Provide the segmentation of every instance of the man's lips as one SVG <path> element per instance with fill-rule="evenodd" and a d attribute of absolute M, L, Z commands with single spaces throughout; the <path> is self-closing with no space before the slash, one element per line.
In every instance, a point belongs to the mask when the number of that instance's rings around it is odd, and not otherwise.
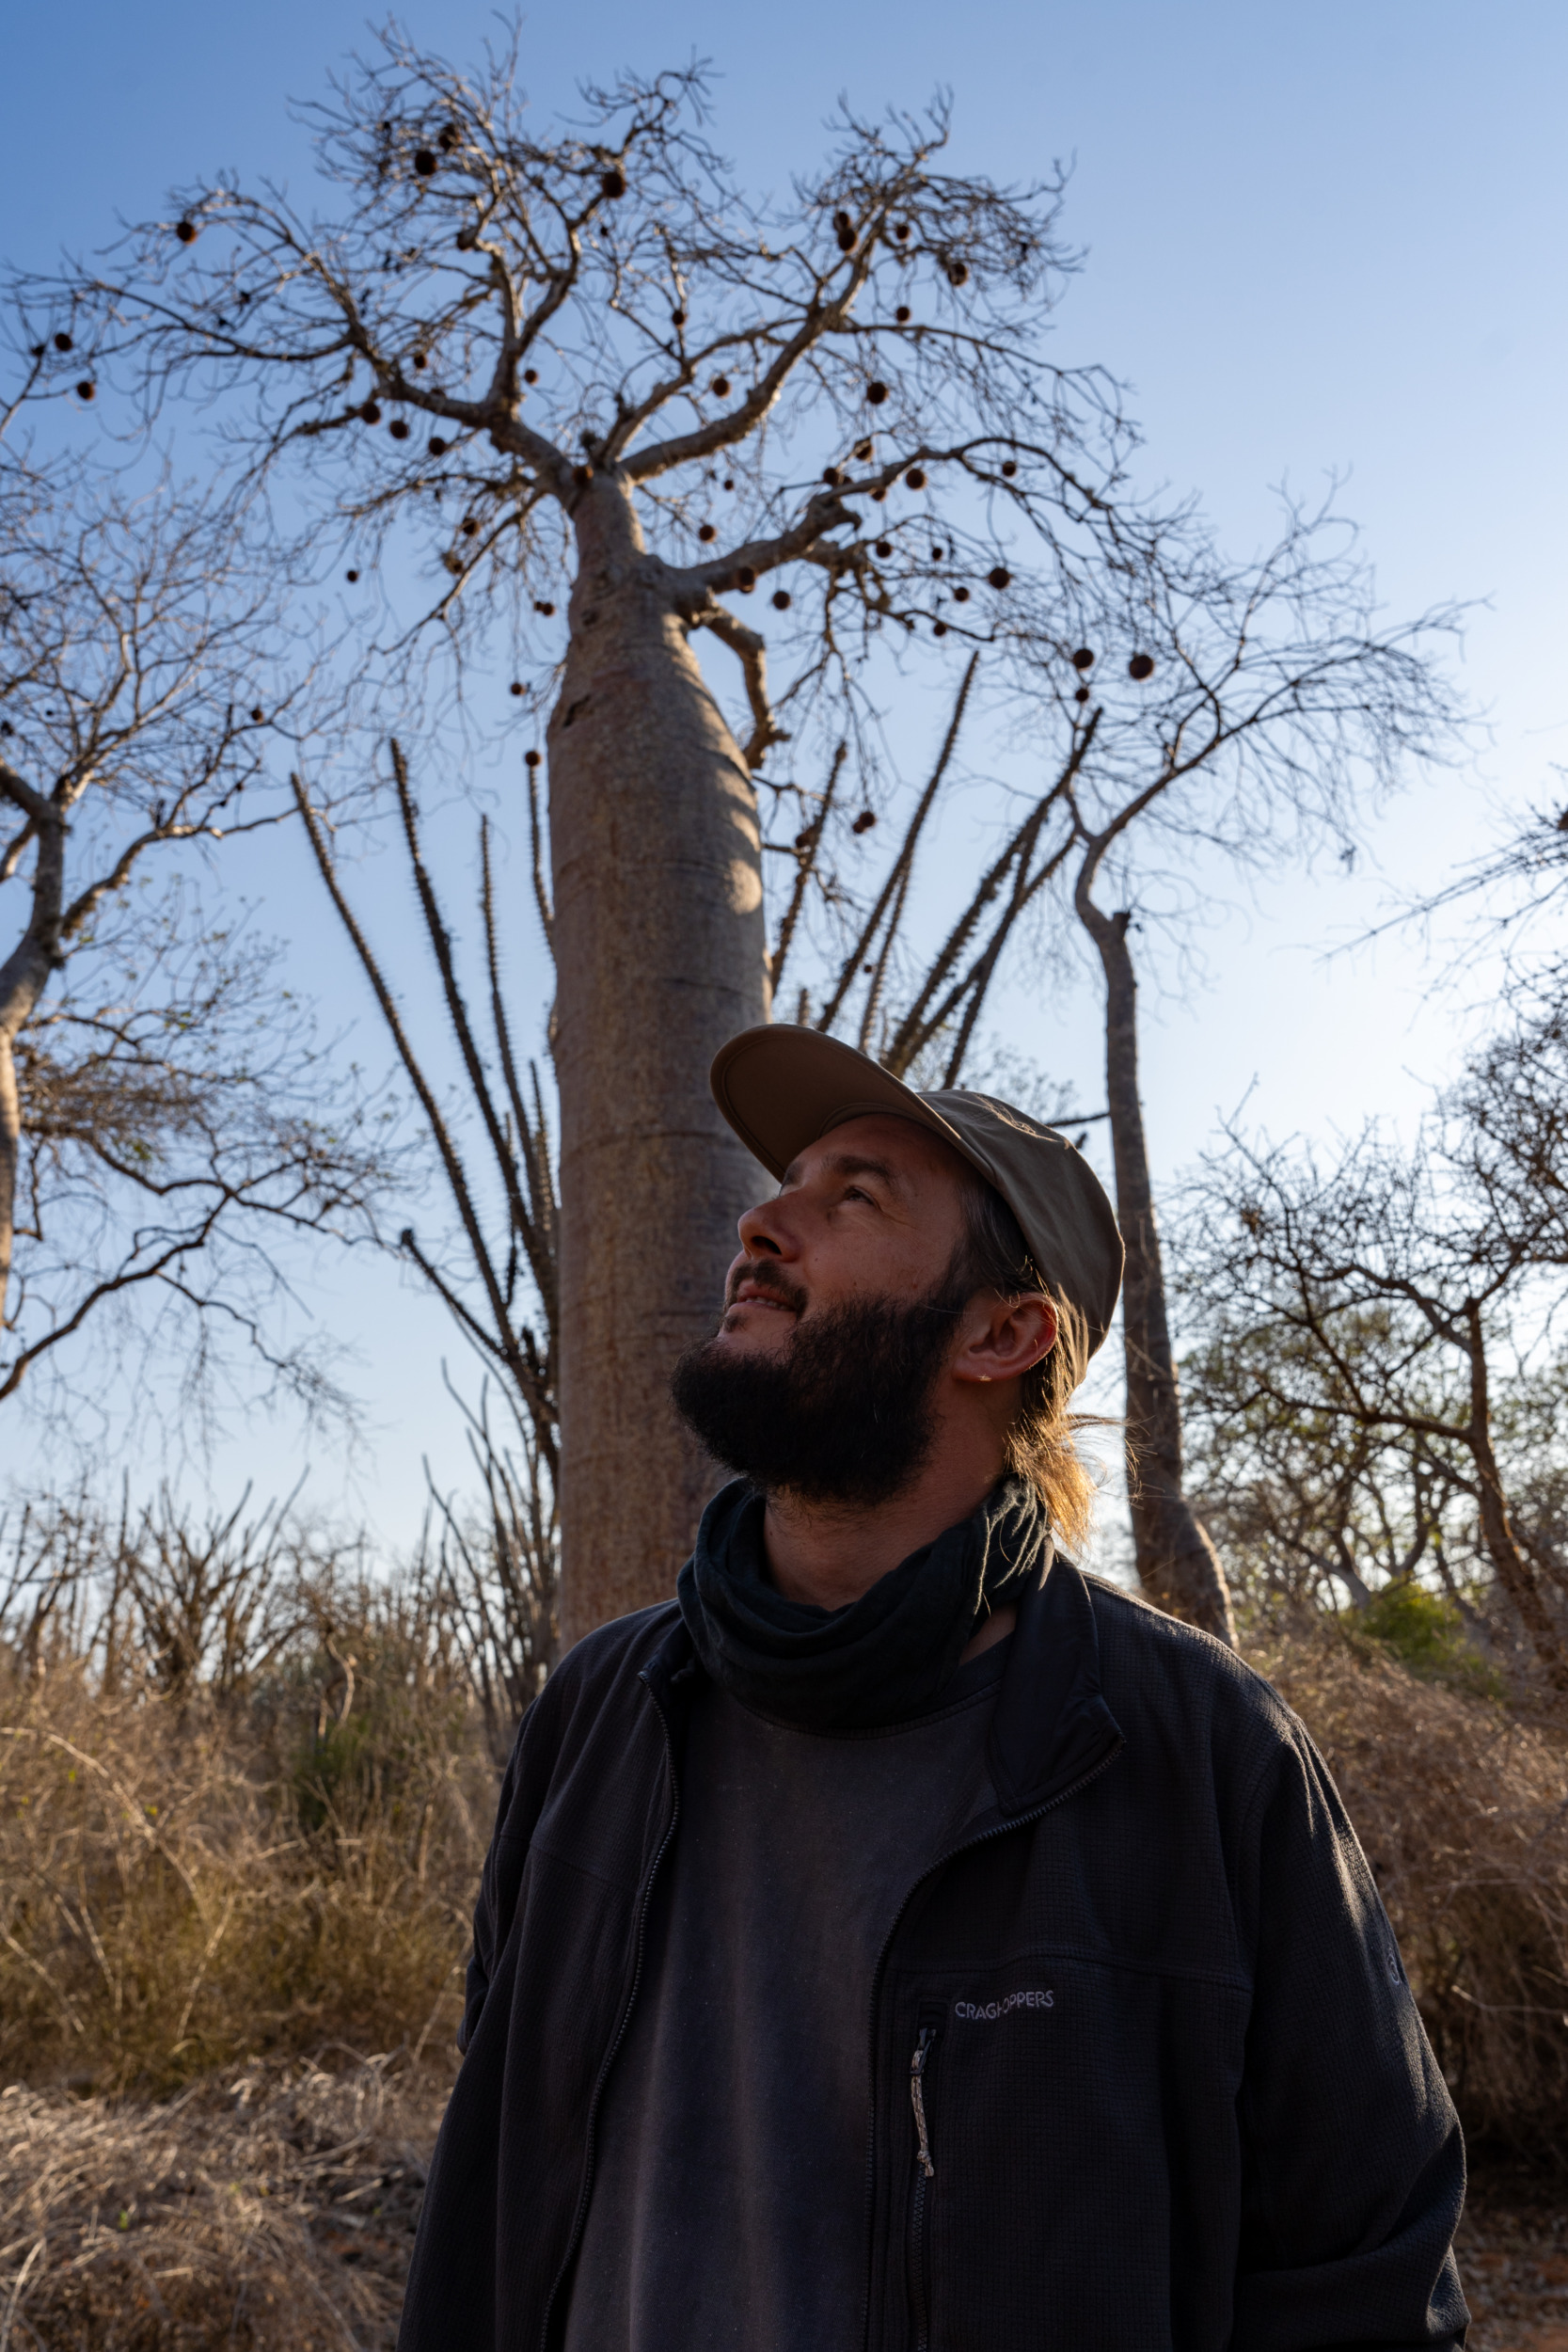
<path fill-rule="evenodd" d="M 794 1316 L 800 1311 L 796 1304 L 748 1277 L 738 1284 L 729 1303 L 730 1311 L 743 1306 L 759 1307 L 771 1311 L 781 1311 Z"/>

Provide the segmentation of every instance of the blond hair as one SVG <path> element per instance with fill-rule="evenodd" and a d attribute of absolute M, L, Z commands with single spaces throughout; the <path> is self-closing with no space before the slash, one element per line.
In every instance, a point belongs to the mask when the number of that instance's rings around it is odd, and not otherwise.
<path fill-rule="evenodd" d="M 1091 1351 L 1086 1318 L 1041 1271 L 1033 1259 L 1012 1209 L 991 1184 L 966 1170 L 964 1188 L 966 1232 L 955 1263 L 956 1285 L 968 1296 L 989 1290 L 1009 1300 L 1038 1295 L 1050 1302 L 1057 1320 L 1057 1340 L 1047 1355 L 1022 1375 L 1018 1411 L 1006 1434 L 1006 1468 L 1034 1486 L 1057 1535 L 1069 1546 L 1081 1543 L 1089 1532 L 1096 1492 L 1095 1475 L 1078 1450 L 1077 1435 L 1096 1418 L 1069 1413 L 1068 1406 L 1086 1369 Z"/>

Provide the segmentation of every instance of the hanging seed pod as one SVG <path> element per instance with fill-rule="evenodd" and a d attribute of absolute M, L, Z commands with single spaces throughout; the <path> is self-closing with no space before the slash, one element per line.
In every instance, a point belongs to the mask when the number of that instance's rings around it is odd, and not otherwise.
<path fill-rule="evenodd" d="M 409 437 L 410 428 L 406 421 L 401 418 L 393 420 L 388 428 L 390 437 L 395 440 L 404 440 Z"/>
<path fill-rule="evenodd" d="M 360 575 L 357 569 L 349 569 L 345 575 L 346 580 L 351 584 L 357 583 Z"/>
<path fill-rule="evenodd" d="M 1129 663 L 1129 675 L 1135 682 L 1144 683 L 1154 674 L 1155 664 L 1153 659 L 1147 652 L 1134 653 Z"/>
<path fill-rule="evenodd" d="M 854 819 L 850 829 L 855 834 L 862 834 L 874 827 L 877 821 L 876 814 L 871 809 L 863 809 Z"/>
<path fill-rule="evenodd" d="M 911 316 L 911 307 L 907 305 L 898 305 L 895 310 L 895 322 L 901 325 L 909 322 Z"/>
<path fill-rule="evenodd" d="M 181 220 L 176 226 L 175 234 L 181 243 L 187 246 L 195 242 L 198 232 L 195 224 L 187 217 Z"/>
<path fill-rule="evenodd" d="M 30 356 L 35 359 L 41 359 L 45 353 L 45 344 L 40 343 L 30 346 Z"/>
<path fill-rule="evenodd" d="M 462 534 L 467 537 L 471 537 L 477 534 L 479 528 L 478 520 L 471 516 L 464 519 L 460 527 Z"/>
<path fill-rule="evenodd" d="M 380 421 L 382 412 L 378 404 L 372 397 L 365 402 L 358 412 L 363 421 L 368 425 L 374 426 Z"/>
<path fill-rule="evenodd" d="M 830 466 L 824 469 L 822 480 L 830 486 L 834 487 L 840 486 L 845 479 L 843 471 L 835 467 Z"/>
<path fill-rule="evenodd" d="M 90 403 L 96 396 L 96 386 L 89 378 L 79 382 L 75 388 L 78 397 L 85 403 Z"/>
<path fill-rule="evenodd" d="M 68 353 L 74 347 L 71 336 L 68 333 L 62 331 L 55 333 L 53 339 L 55 349 L 61 354 Z"/>
<path fill-rule="evenodd" d="M 617 167 L 613 167 L 604 172 L 601 179 L 601 191 L 606 199 L 614 200 L 622 198 L 626 194 L 627 183 L 623 172 Z"/>
<path fill-rule="evenodd" d="M 522 682 L 515 680 L 511 683 L 509 691 L 513 697 L 521 697 L 525 692 L 525 688 Z"/>
<path fill-rule="evenodd" d="M 556 609 L 555 604 L 548 600 L 535 600 L 534 609 L 536 612 L 546 617 L 554 616 Z"/>
<path fill-rule="evenodd" d="M 923 469 L 917 467 L 910 469 L 904 477 L 907 485 L 911 490 L 919 491 L 927 485 L 927 476 Z"/>
<path fill-rule="evenodd" d="M 700 528 L 698 533 L 699 540 L 705 544 L 710 543 L 716 539 L 717 534 L 716 528 L 710 523 L 704 523 Z"/>
<path fill-rule="evenodd" d="M 713 379 L 710 388 L 714 396 L 723 399 L 728 397 L 732 388 L 730 378 L 721 374 Z"/>
<path fill-rule="evenodd" d="M 414 161 L 414 168 L 417 175 L 427 178 L 434 175 L 437 168 L 437 157 L 432 149 L 422 147 L 415 151 Z"/>
<path fill-rule="evenodd" d="M 855 446 L 853 453 L 856 460 L 863 462 L 871 458 L 874 449 L 874 441 L 868 438 L 858 442 Z"/>
<path fill-rule="evenodd" d="M 971 593 L 968 587 L 960 585 L 954 590 L 955 601 L 961 603 L 969 601 Z"/>
<path fill-rule="evenodd" d="M 541 764 L 541 755 L 538 750 L 530 748 L 524 755 L 525 764 L 529 769 L 537 769 Z"/>
<path fill-rule="evenodd" d="M 988 574 L 989 584 L 994 589 L 1000 591 L 1006 589 L 1010 584 L 1011 575 L 1004 566 L 995 566 Z"/>
<path fill-rule="evenodd" d="M 887 385 L 879 380 L 872 380 L 866 387 L 865 397 L 868 405 L 879 405 L 886 402 L 889 392 Z"/>
<path fill-rule="evenodd" d="M 1074 691 L 1073 700 L 1080 705 L 1086 704 L 1090 697 L 1090 691 L 1086 685 L 1080 685 Z"/>
<path fill-rule="evenodd" d="M 840 209 L 832 215 L 832 225 L 836 234 L 841 234 L 852 226 L 850 217 L 847 211 Z"/>
<path fill-rule="evenodd" d="M 451 445 L 445 438 L 439 436 L 433 436 L 429 443 L 429 454 L 437 460 L 446 454 Z"/>
<path fill-rule="evenodd" d="M 261 707 L 253 707 L 249 714 L 250 719 L 253 723 L 260 724 L 264 723 L 264 713 Z"/>
<path fill-rule="evenodd" d="M 838 232 L 836 241 L 841 251 L 847 254 L 854 250 L 856 240 L 855 231 L 850 228 L 846 228 Z"/>
<path fill-rule="evenodd" d="M 804 851 L 812 847 L 816 837 L 817 828 L 815 823 L 805 828 L 796 835 L 793 846 L 797 851 Z"/>
<path fill-rule="evenodd" d="M 946 273 L 950 284 L 956 288 L 967 282 L 970 274 L 967 264 L 961 261 L 955 261 L 948 265 Z"/>
<path fill-rule="evenodd" d="M 790 609 L 792 599 L 789 592 L 780 588 L 772 594 L 771 602 L 773 609 L 781 612 Z"/>
<path fill-rule="evenodd" d="M 933 635 L 940 638 L 948 633 L 947 624 L 939 619 L 933 623 Z"/>
<path fill-rule="evenodd" d="M 531 386 L 536 384 L 538 380 L 538 371 L 531 367 L 523 370 L 523 380 L 526 385 Z"/>
<path fill-rule="evenodd" d="M 753 592 L 756 580 L 755 569 L 743 565 L 736 568 L 736 583 L 741 593 L 749 594 Z"/>
<path fill-rule="evenodd" d="M 413 357 L 413 365 L 416 371 L 423 371 L 428 364 L 428 355 L 422 351 L 417 351 Z"/>
<path fill-rule="evenodd" d="M 1017 477 L 1018 468 L 1016 461 L 1010 458 L 1004 461 L 1001 468 L 1003 477 L 1009 480 Z"/>
<path fill-rule="evenodd" d="M 683 309 L 677 309 L 672 312 L 672 326 L 677 331 L 682 329 L 688 325 L 689 313 Z"/>
<path fill-rule="evenodd" d="M 438 137 L 437 144 L 443 152 L 451 152 L 458 146 L 459 135 L 456 124 L 450 123 L 444 126 Z"/>
<path fill-rule="evenodd" d="M 875 552 L 878 558 L 884 561 L 892 557 L 893 550 L 892 544 L 883 538 L 875 544 Z"/>
<path fill-rule="evenodd" d="M 885 487 L 879 486 L 872 490 L 869 494 L 873 501 L 879 503 L 884 502 L 887 495 Z"/>
<path fill-rule="evenodd" d="M 911 235 L 911 225 L 907 222 L 902 222 L 895 226 L 894 234 L 896 241 L 902 244 L 908 241 Z"/>
<path fill-rule="evenodd" d="M 735 479 L 726 477 L 723 482 L 722 486 L 726 492 L 734 492 L 736 485 Z"/>
<path fill-rule="evenodd" d="M 931 548 L 930 559 L 933 564 L 938 564 L 943 561 L 945 553 L 944 548 L 939 545 Z"/>
<path fill-rule="evenodd" d="M 1072 665 L 1081 672 L 1085 672 L 1093 666 L 1096 657 L 1093 651 L 1085 646 L 1081 646 L 1071 656 Z"/>

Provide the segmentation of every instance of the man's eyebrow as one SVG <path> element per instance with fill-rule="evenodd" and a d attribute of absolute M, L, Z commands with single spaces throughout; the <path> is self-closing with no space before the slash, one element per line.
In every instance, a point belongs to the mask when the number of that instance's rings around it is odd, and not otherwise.
<path fill-rule="evenodd" d="M 902 1189 L 902 1184 L 898 1173 L 892 1164 L 865 1155 L 843 1152 L 833 1154 L 823 1164 L 827 1172 L 841 1176 L 869 1175 L 879 1179 L 894 1190 Z M 781 1180 L 781 1191 L 799 1180 L 800 1158 L 789 1165 Z"/>

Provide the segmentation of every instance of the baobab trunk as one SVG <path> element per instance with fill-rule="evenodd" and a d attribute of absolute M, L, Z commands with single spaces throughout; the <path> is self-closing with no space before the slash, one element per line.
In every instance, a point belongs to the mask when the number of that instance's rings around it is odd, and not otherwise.
<path fill-rule="evenodd" d="M 1180 1403 L 1138 1086 L 1135 977 L 1127 940 L 1128 912 L 1107 916 L 1092 902 L 1093 864 L 1079 880 L 1076 909 L 1099 949 L 1106 982 L 1106 1065 L 1118 1219 L 1126 1248 L 1122 1305 L 1126 1369 L 1129 1494 L 1137 1571 L 1146 1591 L 1159 1605 L 1235 1646 L 1227 1585 L 1214 1547 L 1183 1493 Z"/>
<path fill-rule="evenodd" d="M 612 476 L 599 476 L 580 494 L 573 518 L 578 557 L 563 685 L 547 730 L 557 995 L 554 1054 L 561 1104 L 560 1362 L 562 1640 L 568 1644 L 605 1619 L 670 1597 L 715 1474 L 676 1420 L 667 1395 L 670 1372 L 683 1347 L 715 1327 L 738 1216 L 768 1182 L 718 1115 L 706 1086 L 710 1057 L 731 1034 L 768 1018 L 759 824 L 750 771 L 689 646 L 680 575 L 647 553 L 628 495 Z"/>

